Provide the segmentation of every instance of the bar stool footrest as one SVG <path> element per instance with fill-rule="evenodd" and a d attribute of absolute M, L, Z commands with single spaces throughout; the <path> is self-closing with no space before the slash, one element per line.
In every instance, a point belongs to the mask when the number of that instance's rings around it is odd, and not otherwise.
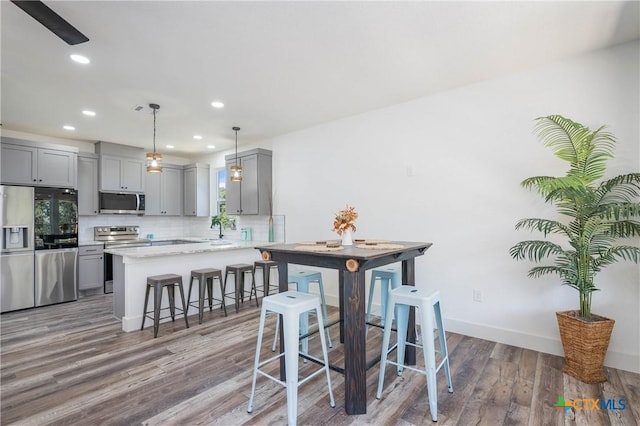
<path fill-rule="evenodd" d="M 262 367 L 282 357 L 286 354 L 284 352 L 279 354 L 265 360 L 259 363 L 257 369 L 257 373 L 285 387 L 287 386 L 285 381 L 283 381 L 261 370 Z M 304 354 L 304 357 L 322 366 L 316 371 L 311 373 L 304 378 L 298 380 L 298 386 L 302 385 L 317 375 L 325 372 L 325 363 L 319 358 Z M 299 356 L 303 355 L 303 354 L 299 352 Z"/>
<path fill-rule="evenodd" d="M 184 310 L 180 308 L 176 307 L 174 308 L 175 314 L 174 312 L 174 317 L 176 316 L 183 315 L 184 314 Z M 144 316 L 150 320 L 154 320 L 154 318 L 151 314 L 155 313 L 152 311 L 148 311 L 150 312 L 146 312 Z M 170 318 L 172 318 L 173 317 L 169 314 L 168 316 L 163 316 L 159 317 L 159 320 Z M 159 309 L 160 312 L 172 309 L 169 307 L 165 307 Z"/>
<path fill-rule="evenodd" d="M 219 306 L 222 310 L 223 306 L 223 300 L 215 298 L 212 298 L 212 302 L 211 309 L 216 308 Z M 192 301 L 188 303 L 188 306 L 194 308 L 199 309 L 199 301 L 195 300 L 197 301 Z M 204 303 L 204 308 L 208 307 L 207 303 Z M 213 302 L 218 302 L 216 303 Z"/>

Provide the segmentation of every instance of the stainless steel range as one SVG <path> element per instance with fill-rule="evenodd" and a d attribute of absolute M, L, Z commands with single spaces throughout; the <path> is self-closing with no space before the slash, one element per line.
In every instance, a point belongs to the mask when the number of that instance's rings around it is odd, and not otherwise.
<path fill-rule="evenodd" d="M 138 247 L 151 246 L 151 240 L 139 237 L 139 226 L 99 226 L 94 228 L 94 240 L 104 242 L 105 249 L 122 248 Z M 104 289 L 105 293 L 113 293 L 113 260 L 111 254 L 105 252 L 104 273 L 105 278 Z"/>

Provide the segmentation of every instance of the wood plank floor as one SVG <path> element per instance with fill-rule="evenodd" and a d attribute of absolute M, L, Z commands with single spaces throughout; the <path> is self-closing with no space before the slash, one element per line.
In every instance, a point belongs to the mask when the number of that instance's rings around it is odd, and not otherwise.
<path fill-rule="evenodd" d="M 111 295 L 98 295 L 75 302 L 1 315 L 1 424 L 60 425 L 286 425 L 286 397 L 283 387 L 259 377 L 253 414 L 246 411 L 250 390 L 252 365 L 257 334 L 259 310 L 245 302 L 237 315 L 231 308 L 226 318 L 217 310 L 206 312 L 203 324 L 198 324 L 197 315 L 189 317 L 191 328 L 185 329 L 183 321 L 161 324 L 159 336 L 154 340 L 151 329 L 125 334 L 111 315 Z M 562 358 L 453 333 L 447 333 L 454 392 L 449 395 L 442 372 L 438 374 L 438 425 L 636 425 L 640 420 L 640 375 L 609 368 L 605 370 L 609 382 L 598 385 L 586 385 L 562 374 Z M 298 425 L 432 425 L 426 394 L 425 377 L 409 370 L 399 377 L 388 366 L 382 400 L 375 400 L 378 370 L 376 365 L 367 375 L 368 410 L 366 415 L 350 416 L 343 410 L 344 389 L 342 376 L 332 371 L 332 384 L 337 406 L 331 409 L 323 374 L 300 386 L 298 406 Z M 564 412 L 554 407 L 559 396 L 569 399 L 583 398 L 625 400 L 626 410 L 589 410 Z M 367 342 L 370 356 L 379 351 L 381 339 L 379 329 L 371 327 Z M 331 330 L 335 346 L 330 352 L 331 363 L 340 363 L 342 354 L 336 325 Z M 266 336 L 263 354 L 270 353 L 275 317 Z M 301 375 L 315 368 L 313 363 L 301 364 Z M 317 347 L 317 336 L 311 339 L 312 354 Z M 337 319 L 337 309 L 331 309 L 330 318 Z"/>

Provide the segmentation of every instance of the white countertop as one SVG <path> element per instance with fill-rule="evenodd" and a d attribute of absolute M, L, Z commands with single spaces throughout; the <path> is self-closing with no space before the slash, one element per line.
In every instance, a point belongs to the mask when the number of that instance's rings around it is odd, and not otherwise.
<path fill-rule="evenodd" d="M 223 240 L 210 240 L 184 244 L 123 248 L 105 249 L 105 253 L 109 253 L 113 255 L 132 258 L 139 258 L 158 257 L 189 254 L 226 251 L 244 249 L 249 249 L 261 246 L 276 244 L 262 241 L 245 241 Z"/>

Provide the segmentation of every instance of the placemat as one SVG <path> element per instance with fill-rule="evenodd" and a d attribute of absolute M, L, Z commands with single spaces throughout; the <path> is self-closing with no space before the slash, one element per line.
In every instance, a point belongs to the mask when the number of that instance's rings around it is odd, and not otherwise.
<path fill-rule="evenodd" d="M 381 243 L 383 244 L 359 244 L 355 246 L 360 249 L 382 250 L 386 250 L 403 248 L 404 246 L 403 245 L 386 243 Z"/>
<path fill-rule="evenodd" d="M 389 240 L 371 239 L 354 239 L 353 242 L 357 244 L 367 244 L 365 243 L 376 244 L 387 243 L 391 242 Z"/>
<path fill-rule="evenodd" d="M 322 246 L 327 246 L 325 245 L 329 242 L 333 242 L 334 240 L 322 240 L 324 241 L 306 241 L 298 242 L 298 244 L 306 246 L 317 246 L 315 245 Z M 335 240 L 335 241 L 339 241 L 337 240 Z"/>
<path fill-rule="evenodd" d="M 339 251 L 344 249 L 345 248 L 341 246 L 333 247 L 328 247 L 325 245 L 302 245 L 294 248 L 295 250 L 315 252 L 328 252 Z"/>

